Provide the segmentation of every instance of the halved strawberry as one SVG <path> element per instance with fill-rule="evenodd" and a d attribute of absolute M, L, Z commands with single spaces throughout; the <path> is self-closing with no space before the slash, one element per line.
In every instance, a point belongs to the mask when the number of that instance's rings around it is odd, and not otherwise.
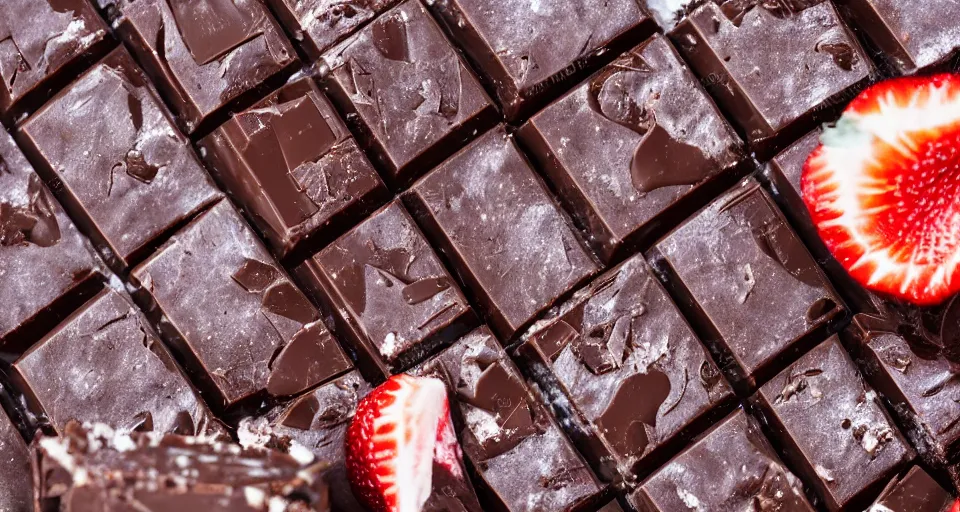
<path fill-rule="evenodd" d="M 802 195 L 821 236 L 832 253 L 857 281 L 869 289 L 924 306 L 939 304 L 960 290 L 960 75 L 942 74 L 937 76 L 898 78 L 879 83 L 867 89 L 851 102 L 836 125 L 825 129 L 820 145 L 807 159 L 802 178 Z"/>
<path fill-rule="evenodd" d="M 430 496 L 433 484 L 434 463 L 457 479 L 464 479 L 461 450 L 451 421 L 445 383 L 439 379 L 398 375 L 392 377 L 361 401 L 346 436 L 346 464 L 348 476 L 355 495 L 371 512 L 419 512 Z"/>
<path fill-rule="evenodd" d="M 949 512 L 960 512 L 960 500 L 956 500 L 953 504 L 951 508 L 950 507 Z"/>

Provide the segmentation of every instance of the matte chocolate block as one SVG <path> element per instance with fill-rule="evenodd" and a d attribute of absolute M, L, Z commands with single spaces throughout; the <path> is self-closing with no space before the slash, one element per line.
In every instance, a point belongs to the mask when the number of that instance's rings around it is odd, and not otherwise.
<path fill-rule="evenodd" d="M 222 201 L 193 221 L 131 273 L 131 280 L 140 290 L 141 299 L 149 305 L 148 311 L 159 321 L 159 329 L 195 378 L 211 396 L 215 408 L 229 407 L 245 400 L 263 396 L 282 397 L 296 395 L 349 370 L 352 365 L 320 320 L 320 315 L 309 301 L 290 281 L 228 201 Z"/>
<path fill-rule="evenodd" d="M 13 512 L 34 512 L 33 487 L 31 475 L 31 461 L 29 448 L 15 426 L 4 412 L 0 409 L 0 459 L 3 463 L 0 467 L 0 501 L 6 510 Z"/>
<path fill-rule="evenodd" d="M 115 23 L 117 35 L 129 46 L 176 114 L 179 125 L 188 134 L 196 131 L 202 122 L 245 94 L 255 90 L 271 77 L 290 70 L 297 65 L 296 53 L 265 5 L 259 0 L 115 0 L 114 5 L 119 17 Z"/>
<path fill-rule="evenodd" d="M 386 199 L 387 189 L 331 105 L 310 78 L 303 78 L 287 85 L 247 110 L 237 114 L 198 144 L 214 176 L 239 203 L 278 256 L 282 258 L 309 244 L 315 244 L 346 226 L 352 225 Z"/>
<path fill-rule="evenodd" d="M 573 297 L 550 312 L 524 336 L 525 341 L 518 349 L 558 413 L 585 454 L 604 476 L 631 481 L 657 467 L 691 436 L 689 431 L 706 428 L 716 417 L 717 409 L 734 397 L 731 388 L 642 257 L 638 255 L 600 277 Z"/>
<path fill-rule="evenodd" d="M 155 246 L 157 240 L 222 196 L 203 169 L 186 138 L 177 131 L 170 116 L 143 74 L 125 50 L 117 49 L 56 96 L 20 126 L 20 133 L 25 152 L 38 162 L 38 171 L 74 218 L 99 247 L 113 266 L 124 270 L 146 256 Z"/>
<path fill-rule="evenodd" d="M 453 342 L 476 324 L 476 318 L 458 287 L 402 205 L 394 201 L 298 267 L 294 273 L 313 295 L 336 320 L 336 332 L 354 354 L 368 378 L 375 381 L 418 363 L 442 346 Z"/>
<path fill-rule="evenodd" d="M 741 141 L 671 45 L 663 36 L 656 36 L 617 59 L 583 84 L 534 116 L 518 133 L 521 143 L 528 148 L 579 223 L 585 227 L 591 244 L 606 262 L 639 246 L 647 244 L 688 215 L 677 203 L 696 192 L 705 193 L 705 182 L 733 166 L 743 157 Z"/>
<path fill-rule="evenodd" d="M 413 214 L 420 220 L 428 236 L 452 262 L 456 272 L 475 295 L 489 322 L 505 342 L 564 295 L 597 271 L 598 266 L 572 230 L 567 219 L 513 142 L 500 127 L 484 135 L 415 184 L 404 197 Z"/>

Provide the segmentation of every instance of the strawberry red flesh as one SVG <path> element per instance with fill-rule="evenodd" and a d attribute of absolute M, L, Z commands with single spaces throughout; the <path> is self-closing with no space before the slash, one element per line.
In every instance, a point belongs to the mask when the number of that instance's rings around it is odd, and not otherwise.
<path fill-rule="evenodd" d="M 837 125 L 825 131 L 821 145 L 812 153 L 805 166 L 802 182 L 804 200 L 826 245 L 856 280 L 867 288 L 923 306 L 939 304 L 960 290 L 960 78 L 953 75 L 940 75 L 933 77 L 913 77 L 890 80 L 871 87 L 849 105 Z"/>

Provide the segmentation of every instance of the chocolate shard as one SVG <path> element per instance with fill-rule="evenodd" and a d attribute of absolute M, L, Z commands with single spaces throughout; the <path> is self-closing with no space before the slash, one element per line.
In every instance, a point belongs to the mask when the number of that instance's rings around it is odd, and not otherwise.
<path fill-rule="evenodd" d="M 293 396 L 335 376 L 332 372 L 340 368 L 349 367 L 350 363 L 339 349 L 336 342 L 328 332 L 316 325 L 308 325 L 295 336 L 282 350 L 273 362 L 269 379 L 266 387 L 268 393 L 275 396 Z M 330 363 L 337 360 L 337 364 Z"/>
<path fill-rule="evenodd" d="M 253 259 L 247 258 L 241 267 L 231 276 L 235 281 L 247 291 L 253 293 L 258 293 L 265 290 L 282 277 L 282 275 L 278 269 L 272 265 Z"/>
<path fill-rule="evenodd" d="M 625 454 L 643 455 L 649 443 L 647 428 L 656 426 L 658 412 L 671 392 L 671 384 L 667 375 L 657 370 L 653 370 L 648 373 L 639 373 L 632 375 L 623 381 L 603 413 L 596 421 L 597 425 L 611 441 L 618 453 Z M 640 396 L 644 396 L 644 400 L 636 400 Z"/>
<path fill-rule="evenodd" d="M 271 286 L 265 293 L 262 303 L 264 310 L 304 324 L 309 323 L 317 319 L 318 313 L 305 296 L 291 282 L 285 281 Z"/>

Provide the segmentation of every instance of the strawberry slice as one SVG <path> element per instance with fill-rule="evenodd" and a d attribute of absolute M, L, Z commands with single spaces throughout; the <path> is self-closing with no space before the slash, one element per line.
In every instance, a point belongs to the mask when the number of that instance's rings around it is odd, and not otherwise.
<path fill-rule="evenodd" d="M 898 78 L 879 83 L 869 88 L 851 102 L 836 125 L 825 129 L 820 145 L 808 158 L 802 176 L 802 195 L 820 234 L 830 251 L 858 282 L 867 288 L 922 306 L 938 305 L 960 290 L 960 75 L 942 74 L 936 76 Z"/>
<path fill-rule="evenodd" d="M 949 512 L 960 512 L 960 500 L 956 500 L 953 504 L 951 508 L 950 507 Z"/>
<path fill-rule="evenodd" d="M 451 420 L 446 388 L 444 381 L 434 378 L 399 375 L 392 377 L 361 401 L 346 436 L 346 464 L 349 481 L 358 500 L 373 512 L 420 512 L 431 495 L 435 466 L 457 480 L 465 479 L 462 467 L 462 455 Z"/>

